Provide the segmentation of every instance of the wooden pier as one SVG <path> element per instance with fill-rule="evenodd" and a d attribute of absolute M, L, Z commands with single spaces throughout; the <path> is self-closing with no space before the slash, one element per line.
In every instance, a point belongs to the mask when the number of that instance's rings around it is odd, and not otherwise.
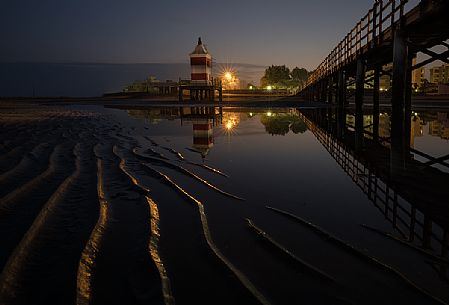
<path fill-rule="evenodd" d="M 405 13 L 409 0 L 380 0 L 375 3 L 373 7 L 332 51 L 310 76 L 304 88 L 299 94 L 312 100 L 337 104 L 344 104 L 348 98 L 346 94 L 348 87 L 355 84 L 356 88 L 355 97 L 358 103 L 362 100 L 364 85 L 368 84 L 379 92 L 378 78 L 383 75 L 393 76 L 393 98 L 399 98 L 401 103 L 406 97 L 404 92 L 411 88 L 411 72 L 432 62 L 438 60 L 449 63 L 449 45 L 445 41 L 449 39 L 449 2 L 445 0 L 421 0 L 416 6 Z M 412 60 L 419 51 L 431 57 L 423 62 L 412 65 Z M 448 50 L 438 54 L 430 49 L 439 45 Z M 392 62 L 393 70 L 383 71 L 382 67 Z"/>
<path fill-rule="evenodd" d="M 449 37 L 449 0 L 423 0 L 419 1 L 401 0 L 378 0 L 369 11 L 333 50 L 310 76 L 305 87 L 298 95 L 311 101 L 318 101 L 337 105 L 342 108 L 347 106 L 349 98 L 354 98 L 356 113 L 361 113 L 363 108 L 365 91 L 365 86 L 373 87 L 372 99 L 374 115 L 374 130 L 378 130 L 380 79 L 381 75 L 388 75 L 392 77 L 391 99 L 392 117 L 391 132 L 392 158 L 402 159 L 401 155 L 408 153 L 408 146 L 409 140 L 404 131 L 410 123 L 411 107 L 412 71 L 437 60 L 449 63 L 449 44 L 445 42 Z M 361 116 L 356 116 L 355 136 L 358 144 L 363 146 L 363 134 L 365 128 Z M 430 58 L 418 63 L 412 64 L 419 51 Z M 438 46 L 446 50 L 438 53 L 431 49 Z M 383 68 L 390 64 L 391 68 L 387 70 Z M 355 86 L 355 90 L 348 89 Z"/>

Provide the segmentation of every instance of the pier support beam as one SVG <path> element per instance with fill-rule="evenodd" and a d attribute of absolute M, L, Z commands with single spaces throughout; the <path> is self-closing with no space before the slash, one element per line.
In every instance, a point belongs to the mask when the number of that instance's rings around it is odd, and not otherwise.
<path fill-rule="evenodd" d="M 345 71 L 341 70 L 338 73 L 338 103 L 339 107 L 344 107 L 346 104 L 346 75 Z"/>
<path fill-rule="evenodd" d="M 344 71 L 340 70 L 338 73 L 336 96 L 337 104 L 338 104 L 337 111 L 337 118 L 336 116 L 337 124 L 337 134 L 339 138 L 343 138 L 345 133 L 346 123 L 346 111 L 345 107 L 346 103 L 346 76 Z"/>
<path fill-rule="evenodd" d="M 412 111 L 411 107 L 412 89 L 412 71 L 413 57 L 417 56 L 409 51 L 408 54 L 406 65 L 405 87 L 404 110 L 404 137 L 405 137 L 403 145 L 404 145 L 403 150 L 405 161 L 409 158 L 410 154 L 411 136 L 411 120 L 412 114 L 411 116 Z"/>
<path fill-rule="evenodd" d="M 178 94 L 179 100 L 179 102 L 182 102 L 183 100 L 183 89 L 179 88 Z"/>
<path fill-rule="evenodd" d="M 340 106 L 336 108 L 336 122 L 337 132 L 337 136 L 339 139 L 343 139 L 345 137 L 346 119 L 346 108 L 344 107 L 340 107 Z"/>
<path fill-rule="evenodd" d="M 322 102 L 324 100 L 321 97 L 323 93 L 323 81 L 319 82 L 316 88 L 317 100 L 318 102 Z"/>
<path fill-rule="evenodd" d="M 333 76 L 329 76 L 328 79 L 327 97 L 327 100 L 329 104 L 332 104 L 332 96 L 333 92 L 332 94 L 333 84 Z"/>
<path fill-rule="evenodd" d="M 376 143 L 379 139 L 379 129 L 380 109 L 379 101 L 380 95 L 379 97 L 380 91 L 380 72 L 381 68 L 380 66 L 376 66 L 374 70 L 374 74 L 373 95 L 373 139 Z"/>
<path fill-rule="evenodd" d="M 365 77 L 365 64 L 362 59 L 357 60 L 356 81 L 355 106 L 355 137 L 356 135 L 355 143 L 355 147 L 357 151 L 363 147 L 364 131 L 363 108 L 364 91 Z"/>
<path fill-rule="evenodd" d="M 329 83 L 328 78 L 324 78 L 322 82 L 321 93 L 321 102 L 328 102 L 328 85 Z"/>
<path fill-rule="evenodd" d="M 405 116 L 406 92 L 408 88 L 411 88 L 411 84 L 405 84 L 411 81 L 411 76 L 406 75 L 411 72 L 409 60 L 408 49 L 405 38 L 401 30 L 397 29 L 394 35 L 393 58 L 392 100 L 391 133 L 391 156 L 390 154 L 391 170 L 392 175 L 397 170 L 403 169 L 405 165 L 404 161 L 405 133 Z"/>

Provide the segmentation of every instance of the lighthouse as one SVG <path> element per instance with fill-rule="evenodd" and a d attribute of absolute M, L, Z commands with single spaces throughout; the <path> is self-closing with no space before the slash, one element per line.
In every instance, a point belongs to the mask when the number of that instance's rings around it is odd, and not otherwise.
<path fill-rule="evenodd" d="M 212 69 L 212 58 L 210 54 L 202 42 L 201 37 L 198 39 L 198 43 L 194 50 L 190 55 L 191 71 L 191 80 L 193 84 L 201 85 L 205 85 L 207 86 L 212 84 L 212 75 L 211 77 Z"/>
<path fill-rule="evenodd" d="M 201 101 L 214 101 L 216 90 L 218 93 L 219 100 L 221 103 L 223 94 L 222 85 L 220 80 L 213 79 L 212 74 L 212 57 L 203 43 L 200 37 L 194 50 L 189 54 L 191 67 L 191 80 L 179 80 L 179 88 L 178 92 L 179 96 L 179 101 L 182 102 L 184 98 L 184 91 L 188 91 L 190 96 L 190 100 Z"/>

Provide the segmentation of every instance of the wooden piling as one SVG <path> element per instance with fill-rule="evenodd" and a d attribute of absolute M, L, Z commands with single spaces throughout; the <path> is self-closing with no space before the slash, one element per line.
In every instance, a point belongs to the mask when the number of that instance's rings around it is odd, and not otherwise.
<path fill-rule="evenodd" d="M 393 59 L 392 99 L 391 102 L 392 109 L 391 124 L 391 156 L 390 160 L 391 162 L 390 166 L 391 174 L 395 175 L 396 171 L 404 167 L 404 160 L 403 155 L 404 149 L 404 111 L 406 94 L 405 93 L 407 87 L 405 83 L 407 78 L 408 48 L 403 34 L 401 29 L 397 29 L 394 34 Z"/>
<path fill-rule="evenodd" d="M 376 66 L 374 70 L 374 74 L 373 95 L 373 137 L 374 141 L 378 141 L 379 139 L 379 129 L 380 109 L 379 104 L 380 82 L 380 71 L 381 67 L 380 66 Z"/>

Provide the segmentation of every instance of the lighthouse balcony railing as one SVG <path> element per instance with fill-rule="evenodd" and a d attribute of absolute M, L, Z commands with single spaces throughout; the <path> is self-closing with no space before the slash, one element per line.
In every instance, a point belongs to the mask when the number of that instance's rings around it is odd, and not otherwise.
<path fill-rule="evenodd" d="M 217 89 L 221 87 L 221 80 L 216 78 L 212 78 L 211 80 L 197 80 L 183 79 L 179 79 L 179 86 L 212 86 Z"/>

